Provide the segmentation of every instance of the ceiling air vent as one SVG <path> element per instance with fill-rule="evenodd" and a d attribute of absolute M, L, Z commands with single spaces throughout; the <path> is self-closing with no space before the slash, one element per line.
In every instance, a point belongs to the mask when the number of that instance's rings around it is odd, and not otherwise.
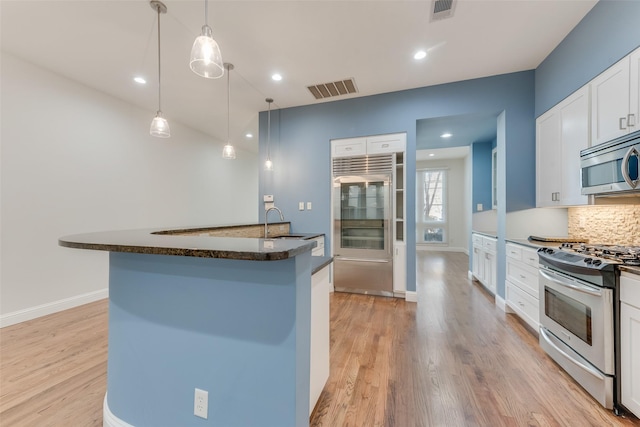
<path fill-rule="evenodd" d="M 321 99 L 349 94 L 358 92 L 353 78 L 349 79 L 338 81 L 307 86 L 308 89 L 315 98 L 316 99 Z"/>
<path fill-rule="evenodd" d="M 452 17 L 454 12 L 455 6 L 458 0 L 433 0 L 433 4 L 431 16 L 431 21 L 444 19 Z"/>

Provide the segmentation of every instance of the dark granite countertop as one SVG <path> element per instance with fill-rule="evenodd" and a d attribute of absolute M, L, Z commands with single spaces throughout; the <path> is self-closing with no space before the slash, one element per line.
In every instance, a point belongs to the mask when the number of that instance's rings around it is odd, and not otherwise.
<path fill-rule="evenodd" d="M 318 244 L 314 241 L 306 240 L 322 234 L 306 234 L 297 239 L 289 238 L 276 238 L 270 239 L 238 237 L 214 237 L 206 235 L 177 235 L 166 229 L 142 229 L 98 232 L 65 236 L 59 239 L 59 246 L 82 249 L 135 253 L 214 258 L 259 261 L 271 261 L 287 259 L 311 250 Z M 175 231 L 207 230 L 207 226 L 189 229 L 183 228 Z M 211 228 L 221 229 L 219 225 Z"/>
<path fill-rule="evenodd" d="M 479 234 L 492 238 L 497 238 L 497 232 L 495 231 L 486 231 L 476 230 L 472 230 L 472 233 Z"/>
<path fill-rule="evenodd" d="M 316 273 L 328 265 L 333 262 L 333 257 L 329 256 L 312 256 L 311 265 L 312 263 L 312 274 Z"/>
<path fill-rule="evenodd" d="M 542 247 L 557 248 L 563 243 L 559 242 L 546 242 L 524 239 L 514 239 L 508 238 L 504 241 L 518 244 L 532 248 L 537 249 Z"/>

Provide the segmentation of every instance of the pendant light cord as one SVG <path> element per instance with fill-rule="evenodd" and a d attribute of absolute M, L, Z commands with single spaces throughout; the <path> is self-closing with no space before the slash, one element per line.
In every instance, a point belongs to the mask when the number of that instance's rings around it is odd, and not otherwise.
<path fill-rule="evenodd" d="M 205 26 L 208 26 L 208 0 L 205 0 Z"/>
<path fill-rule="evenodd" d="M 160 41 L 160 17 L 161 11 L 159 6 L 157 6 L 158 24 L 158 106 L 159 106 L 158 110 L 160 113 L 161 109 L 161 59 L 160 54 L 161 56 Z"/>
<path fill-rule="evenodd" d="M 230 73 L 231 67 L 227 67 L 227 112 L 228 110 L 227 119 L 227 144 L 231 143 L 230 142 Z"/>

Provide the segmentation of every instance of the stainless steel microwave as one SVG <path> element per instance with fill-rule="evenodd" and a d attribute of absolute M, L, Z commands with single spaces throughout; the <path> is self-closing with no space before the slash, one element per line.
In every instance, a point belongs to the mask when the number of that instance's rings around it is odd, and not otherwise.
<path fill-rule="evenodd" d="M 640 179 L 639 175 L 640 155 L 640 130 L 632 133 L 598 145 L 580 151 L 582 192 L 583 195 L 636 195 L 640 196 Z"/>

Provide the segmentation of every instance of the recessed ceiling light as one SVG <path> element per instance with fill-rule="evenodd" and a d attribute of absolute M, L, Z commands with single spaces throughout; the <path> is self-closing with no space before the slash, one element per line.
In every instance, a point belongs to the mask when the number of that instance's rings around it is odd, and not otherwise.
<path fill-rule="evenodd" d="M 139 84 L 146 84 L 146 80 L 143 77 L 137 76 L 135 78 L 134 76 L 134 81 Z"/>
<path fill-rule="evenodd" d="M 433 157 L 436 155 L 433 153 L 429 153 L 429 157 Z"/>
<path fill-rule="evenodd" d="M 414 59 L 419 60 L 426 58 L 427 54 L 427 52 L 423 50 L 419 50 L 421 51 L 417 51 L 414 55 Z"/>
<path fill-rule="evenodd" d="M 253 134 L 249 133 L 248 133 L 244 136 L 247 138 L 253 138 Z"/>
<path fill-rule="evenodd" d="M 453 135 L 451 133 L 445 132 L 447 133 L 443 133 L 441 136 L 441 138 L 449 138 Z"/>
<path fill-rule="evenodd" d="M 272 79 L 275 81 L 280 81 L 282 80 L 282 76 L 279 74 L 277 73 L 272 75 Z"/>

